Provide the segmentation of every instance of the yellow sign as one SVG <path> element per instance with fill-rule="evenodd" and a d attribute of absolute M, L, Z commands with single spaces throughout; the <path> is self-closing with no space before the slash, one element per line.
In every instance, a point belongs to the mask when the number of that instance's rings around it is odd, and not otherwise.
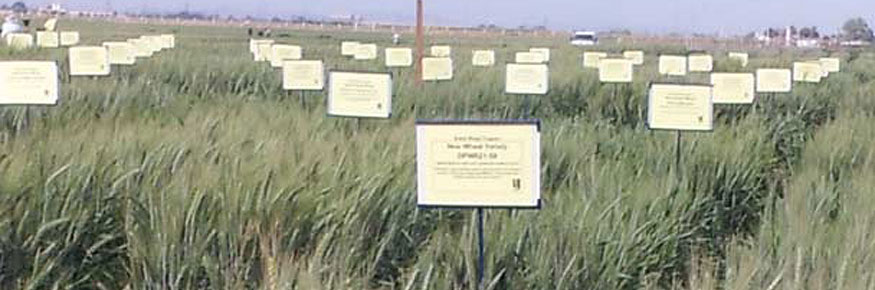
<path fill-rule="evenodd" d="M 658 70 L 660 75 L 678 76 L 682 76 L 686 75 L 687 71 L 687 58 L 683 56 L 667 55 L 660 55 L 659 58 L 659 66 Z"/>
<path fill-rule="evenodd" d="M 713 56 L 706 54 L 692 54 L 688 56 L 688 70 L 691 72 L 711 72 L 713 69 Z"/>
<path fill-rule="evenodd" d="M 270 61 L 272 67 L 282 67 L 285 60 L 300 60 L 302 57 L 302 49 L 300 46 L 292 45 L 285 45 L 275 44 L 271 46 L 271 56 Z"/>
<path fill-rule="evenodd" d="M 36 34 L 36 38 L 37 46 L 44 48 L 58 48 L 60 45 L 60 40 L 58 32 L 48 31 L 38 31 Z"/>
<path fill-rule="evenodd" d="M 33 35 L 25 33 L 11 33 L 6 35 L 6 45 L 14 49 L 18 49 L 18 50 L 30 48 L 34 46 L 34 40 Z"/>
<path fill-rule="evenodd" d="M 60 32 L 60 45 L 63 46 L 73 46 L 78 44 L 80 40 L 80 37 L 79 32 L 73 31 L 64 31 Z"/>
<path fill-rule="evenodd" d="M 622 58 L 624 59 L 601 59 L 599 63 L 599 78 L 601 82 L 614 83 L 630 83 L 633 79 L 633 60 Z"/>
<path fill-rule="evenodd" d="M 551 54 L 550 52 L 550 48 L 530 48 L 529 52 L 537 53 L 541 54 L 543 62 L 550 62 L 551 57 L 550 59 Z"/>
<path fill-rule="evenodd" d="M 601 52 L 584 52 L 583 55 L 583 66 L 586 68 L 593 68 L 597 70 L 599 61 L 603 58 L 607 58 L 607 53 Z"/>
<path fill-rule="evenodd" d="M 152 51 L 149 45 L 144 41 L 140 39 L 130 39 L 126 41 L 133 47 L 133 52 L 135 57 L 140 58 L 152 57 Z"/>
<path fill-rule="evenodd" d="M 283 90 L 322 90 L 324 86 L 324 68 L 322 60 L 287 60 L 282 62 L 283 76 Z"/>
<path fill-rule="evenodd" d="M 100 46 L 80 46 L 69 48 L 69 58 L 70 70 L 69 74 L 72 76 L 105 76 L 110 74 L 110 69 L 109 58 L 107 48 Z"/>
<path fill-rule="evenodd" d="M 472 65 L 480 67 L 492 67 L 495 63 L 495 52 L 492 50 L 474 50 L 472 58 Z"/>
<path fill-rule="evenodd" d="M 408 48 L 385 48 L 385 67 L 409 67 L 413 65 L 413 53 L 412 49 Z"/>
<path fill-rule="evenodd" d="M 271 44 L 271 45 L 275 42 L 274 40 L 266 39 L 250 39 L 249 46 L 250 53 L 254 53 L 253 54 L 257 53 L 257 51 L 258 45 L 263 44 Z"/>
<path fill-rule="evenodd" d="M 269 61 L 272 54 L 272 49 L 273 43 L 261 42 L 256 44 L 255 52 L 253 55 L 254 61 L 258 62 L 262 62 Z M 146 47 L 150 47 L 148 42 L 142 42 Z"/>
<path fill-rule="evenodd" d="M 749 56 L 747 53 L 737 52 L 729 52 L 728 54 L 728 58 L 732 60 L 739 61 L 742 66 L 743 67 L 747 67 L 749 60 Z"/>
<path fill-rule="evenodd" d="M 431 56 L 434 57 L 450 57 L 451 55 L 452 48 L 449 46 L 431 46 L 430 51 Z"/>
<path fill-rule="evenodd" d="M 652 129 L 695 131 L 708 131 L 713 129 L 713 118 L 712 87 L 707 85 L 658 84 L 652 84 L 649 91 L 648 104 L 648 126 Z"/>
<path fill-rule="evenodd" d="M 378 48 L 376 44 L 360 44 L 356 46 L 356 52 L 353 59 L 360 60 L 372 60 L 377 58 Z"/>
<path fill-rule="evenodd" d="M 644 51 L 636 50 L 632 51 L 624 51 L 623 54 L 624 58 L 628 59 L 632 61 L 633 65 L 643 65 L 644 63 L 644 58 L 645 54 Z"/>
<path fill-rule="evenodd" d="M 162 34 L 164 35 L 160 35 L 160 36 L 163 41 L 163 47 L 164 49 L 168 49 L 175 48 L 175 35 L 171 34 Z"/>
<path fill-rule="evenodd" d="M 392 79 L 391 74 L 331 71 L 329 78 L 329 89 L 327 107 L 328 114 L 335 116 L 379 118 L 387 118 L 391 117 L 392 95 Z"/>
<path fill-rule="evenodd" d="M 349 41 L 345 41 L 341 43 L 341 55 L 344 56 L 355 56 L 358 49 L 359 42 Z"/>
<path fill-rule="evenodd" d="M 507 64 L 506 71 L 505 93 L 511 94 L 543 95 L 547 94 L 549 87 L 549 70 L 546 64 Z"/>
<path fill-rule="evenodd" d="M 160 52 L 164 47 L 164 38 L 158 35 L 148 35 L 146 36 L 141 36 L 140 38 L 149 48 L 152 52 L 153 53 Z"/>
<path fill-rule="evenodd" d="M 756 92 L 773 93 L 786 93 L 791 91 L 792 87 L 792 72 L 788 69 L 757 69 L 756 74 Z"/>
<path fill-rule="evenodd" d="M 57 63 L 48 61 L 0 61 L 0 104 L 15 104 L 52 105 L 57 103 L 59 91 L 59 77 Z"/>
<path fill-rule="evenodd" d="M 833 73 L 840 72 L 841 60 L 838 58 L 820 58 L 819 60 L 825 71 L 829 73 Z"/>
<path fill-rule="evenodd" d="M 711 73 L 711 83 L 713 86 L 713 102 L 716 104 L 749 104 L 753 103 L 755 95 L 755 78 L 753 73 Z"/>
<path fill-rule="evenodd" d="M 135 64 L 136 60 L 135 50 L 134 46 L 127 42 L 104 42 L 103 45 L 108 51 L 109 63 L 117 65 L 131 65 Z"/>
<path fill-rule="evenodd" d="M 515 59 L 516 63 L 522 63 L 539 64 L 545 62 L 543 54 L 535 52 L 516 52 Z"/>
<path fill-rule="evenodd" d="M 453 63 L 451 58 L 443 57 L 427 57 L 422 59 L 423 73 L 423 80 L 429 81 L 452 80 L 453 76 Z"/>
<path fill-rule="evenodd" d="M 421 121 L 416 123 L 416 147 L 417 203 L 421 206 L 448 207 L 508 207 L 535 208 L 540 206 L 540 126 L 538 121 L 526 122 L 441 122 Z"/>
<path fill-rule="evenodd" d="M 793 67 L 793 80 L 797 82 L 801 82 L 816 83 L 820 82 L 824 74 L 824 70 L 819 61 L 808 61 L 806 62 L 794 62 Z"/>

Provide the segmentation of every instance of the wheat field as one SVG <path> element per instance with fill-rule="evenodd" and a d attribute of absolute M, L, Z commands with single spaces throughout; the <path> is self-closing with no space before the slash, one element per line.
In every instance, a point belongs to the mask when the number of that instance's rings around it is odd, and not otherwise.
<path fill-rule="evenodd" d="M 416 208 L 414 125 L 416 119 L 510 119 L 530 117 L 542 119 L 542 209 L 486 211 L 486 289 L 875 289 L 875 65 L 872 51 L 841 51 L 843 70 L 816 84 L 796 84 L 791 94 L 761 95 L 756 106 L 716 105 L 713 133 L 683 133 L 681 167 L 675 169 L 675 133 L 648 130 L 645 123 L 647 83 L 666 79 L 655 72 L 657 53 L 686 53 L 683 45 L 645 46 L 606 44 L 594 49 L 618 53 L 629 47 L 647 51 L 646 62 L 629 85 L 600 85 L 596 71 L 581 68 L 581 51 L 560 37 L 435 36 L 428 41 L 454 46 L 455 80 L 415 86 L 412 68 L 386 70 L 381 61 L 354 61 L 340 57 L 340 40 L 361 40 L 392 46 L 386 33 L 274 30 L 276 42 L 303 45 L 305 59 L 322 59 L 330 69 L 392 71 L 395 82 L 392 119 L 360 121 L 326 116 L 323 92 L 302 95 L 282 91 L 280 71 L 251 59 L 245 27 L 175 26 L 72 21 L 64 28 L 80 31 L 84 45 L 154 33 L 176 33 L 177 47 L 128 67 L 114 67 L 111 77 L 62 79 L 61 101 L 54 107 L 0 107 L 0 289 L 476 289 L 477 237 L 473 210 Z M 503 94 L 503 64 L 516 52 L 534 46 L 553 46 L 549 94 L 529 99 Z M 713 50 L 717 71 L 751 71 L 758 67 L 788 67 L 795 60 L 829 55 L 824 51 L 753 50 L 747 69 L 726 59 L 726 50 Z M 66 52 L 62 48 L 16 51 L 0 46 L 0 60 L 56 60 L 66 72 Z M 495 49 L 499 65 L 488 69 L 470 66 L 471 49 Z M 705 82 L 708 75 L 693 75 L 680 81 Z M 402 46 L 413 47 L 412 36 L 404 34 Z"/>

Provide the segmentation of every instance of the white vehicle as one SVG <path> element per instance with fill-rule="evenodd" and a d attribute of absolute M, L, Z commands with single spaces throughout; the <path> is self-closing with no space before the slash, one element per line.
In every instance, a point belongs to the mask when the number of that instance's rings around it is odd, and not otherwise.
<path fill-rule="evenodd" d="M 571 39 L 571 44 L 577 46 L 590 46 L 598 44 L 598 39 L 594 31 L 576 31 Z"/>

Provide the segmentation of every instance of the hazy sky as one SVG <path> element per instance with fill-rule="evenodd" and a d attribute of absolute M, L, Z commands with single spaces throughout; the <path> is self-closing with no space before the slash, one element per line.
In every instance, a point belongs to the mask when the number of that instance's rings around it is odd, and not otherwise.
<path fill-rule="evenodd" d="M 555 0 L 425 0 L 427 23 L 445 25 L 463 25 L 494 24 L 508 27 L 542 25 L 555 29 L 598 29 L 627 28 L 635 31 L 652 32 L 707 32 L 742 33 L 770 26 L 794 25 L 799 26 L 819 26 L 822 32 L 835 32 L 848 17 L 861 16 L 872 22 L 875 17 L 873 0 L 654 0 L 611 0 L 605 1 Z M 54 1 L 71 8 L 88 8 L 105 9 L 109 3 L 115 10 L 141 12 L 162 12 L 183 10 L 187 6 L 194 12 L 242 15 L 275 16 L 324 16 L 357 14 L 370 19 L 412 23 L 414 16 L 415 0 L 53 0 L 23 0 L 30 5 L 43 5 Z M 0 2 L 11 2 L 14 0 L 0 0 Z"/>

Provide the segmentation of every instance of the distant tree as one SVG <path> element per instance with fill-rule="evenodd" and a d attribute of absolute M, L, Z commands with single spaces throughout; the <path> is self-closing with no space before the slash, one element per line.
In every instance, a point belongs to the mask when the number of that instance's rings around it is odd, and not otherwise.
<path fill-rule="evenodd" d="M 816 27 L 811 26 L 813 27 L 804 27 L 799 30 L 799 35 L 804 39 L 819 38 L 819 34 Z"/>
<path fill-rule="evenodd" d="M 20 1 L 14 3 L 9 7 L 16 13 L 25 13 L 27 12 L 27 8 L 26 4 Z"/>
<path fill-rule="evenodd" d="M 862 18 L 854 18 L 845 22 L 842 28 L 844 36 L 846 40 L 861 41 L 871 41 L 875 40 L 875 35 L 873 35 L 873 30 L 869 26 L 866 20 Z"/>

